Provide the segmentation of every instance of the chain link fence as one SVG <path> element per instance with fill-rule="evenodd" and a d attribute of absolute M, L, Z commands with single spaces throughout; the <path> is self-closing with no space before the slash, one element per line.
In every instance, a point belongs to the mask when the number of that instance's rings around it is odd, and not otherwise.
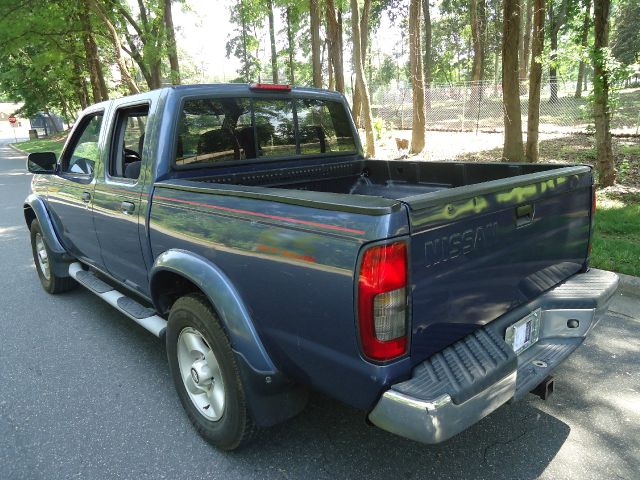
<path fill-rule="evenodd" d="M 470 82 L 448 85 L 435 85 L 428 89 L 425 94 L 427 109 L 427 130 L 431 131 L 499 133 L 504 131 L 504 119 L 501 84 L 490 81 Z M 593 129 L 592 112 L 587 90 L 581 91 L 581 96 L 576 98 L 576 82 L 561 82 L 551 85 L 547 79 L 542 85 L 541 94 L 539 132 L 544 133 L 591 133 Z M 372 95 L 372 111 L 374 118 L 383 120 L 386 128 L 397 130 L 410 130 L 412 126 L 412 91 L 410 86 L 397 88 L 377 89 Z M 618 102 L 622 107 L 614 113 L 611 126 L 613 134 L 638 135 L 640 127 L 640 89 L 627 89 L 620 92 Z M 521 82 L 520 95 L 523 132 L 527 130 L 528 94 L 528 82 Z M 625 102 L 627 94 L 634 98 L 634 102 Z"/>

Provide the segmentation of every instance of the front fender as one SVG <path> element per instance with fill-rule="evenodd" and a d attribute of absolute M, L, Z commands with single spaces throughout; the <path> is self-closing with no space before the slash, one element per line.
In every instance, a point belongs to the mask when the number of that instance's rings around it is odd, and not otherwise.
<path fill-rule="evenodd" d="M 29 228 L 34 216 L 39 221 L 43 236 L 49 248 L 54 254 L 63 256 L 70 260 L 71 259 L 66 250 L 60 242 L 55 231 L 48 212 L 41 198 L 32 193 L 25 200 L 23 205 L 25 220 Z"/>
<path fill-rule="evenodd" d="M 159 310 L 159 296 L 158 273 L 168 271 L 181 276 L 193 283 L 206 295 L 216 310 L 230 338 L 231 345 L 236 353 L 242 356 L 252 369 L 260 372 L 265 375 L 274 375 L 277 370 L 267 353 L 255 329 L 249 314 L 239 294 L 229 279 L 218 267 L 202 256 L 181 249 L 171 249 L 159 255 L 155 261 L 150 273 L 150 291 L 155 306 Z"/>

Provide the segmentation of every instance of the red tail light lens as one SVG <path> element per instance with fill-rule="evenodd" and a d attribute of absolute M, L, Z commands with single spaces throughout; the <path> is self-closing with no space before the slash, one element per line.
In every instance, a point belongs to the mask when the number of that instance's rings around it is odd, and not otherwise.
<path fill-rule="evenodd" d="M 595 187 L 593 188 L 592 199 L 592 215 L 595 214 L 597 205 L 597 199 L 596 194 Z"/>
<path fill-rule="evenodd" d="M 254 91 L 264 91 L 283 92 L 287 92 L 291 91 L 291 85 L 273 84 L 255 83 L 250 85 L 250 89 Z"/>
<path fill-rule="evenodd" d="M 372 247 L 365 252 L 361 263 L 358 284 L 358 317 L 361 343 L 364 355 L 372 360 L 381 361 L 389 360 L 405 354 L 408 346 L 407 329 L 407 250 L 404 241 L 391 244 Z"/>

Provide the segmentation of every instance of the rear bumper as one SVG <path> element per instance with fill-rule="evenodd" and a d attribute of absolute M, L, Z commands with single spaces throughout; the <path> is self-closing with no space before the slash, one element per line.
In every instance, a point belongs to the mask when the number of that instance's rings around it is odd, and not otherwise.
<path fill-rule="evenodd" d="M 538 385 L 583 342 L 585 337 L 606 312 L 618 286 L 618 277 L 613 273 L 593 269 L 586 273 L 575 275 L 530 303 L 518 308 L 435 355 L 415 368 L 411 379 L 393 386 L 384 393 L 369 415 L 370 421 L 378 427 L 404 437 L 429 444 L 442 442 L 472 425 L 508 401 L 521 398 Z M 542 314 L 539 341 L 517 356 L 503 340 L 507 327 L 540 307 Z"/>

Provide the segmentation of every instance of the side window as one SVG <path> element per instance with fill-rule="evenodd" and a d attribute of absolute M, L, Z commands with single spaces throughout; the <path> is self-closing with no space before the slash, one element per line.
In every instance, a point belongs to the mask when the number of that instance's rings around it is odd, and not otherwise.
<path fill-rule="evenodd" d="M 141 167 L 147 121 L 149 109 L 148 105 L 140 105 L 142 106 L 128 107 L 119 109 L 116 114 L 116 119 L 111 146 L 107 172 L 110 177 L 116 177 L 132 179 L 138 179 Z"/>
<path fill-rule="evenodd" d="M 99 160 L 99 153 L 98 142 L 102 124 L 103 116 L 102 112 L 91 115 L 83 120 L 78 130 L 76 131 L 72 142 L 62 158 L 61 163 L 61 173 L 82 174 L 89 176 L 93 174 L 96 164 Z"/>
<path fill-rule="evenodd" d="M 258 157 L 274 157 L 291 156 L 296 154 L 296 142 L 294 125 L 293 102 L 289 100 L 282 100 L 271 99 L 267 100 L 255 100 L 254 105 L 255 118 L 258 140 Z"/>
<path fill-rule="evenodd" d="M 179 126 L 176 150 L 176 165 L 187 165 L 208 164 L 225 161 L 250 159 L 255 158 L 256 152 L 253 125 L 251 119 L 251 108 L 250 101 L 245 98 L 222 98 L 218 99 L 209 99 L 187 100 L 184 105 Z"/>

